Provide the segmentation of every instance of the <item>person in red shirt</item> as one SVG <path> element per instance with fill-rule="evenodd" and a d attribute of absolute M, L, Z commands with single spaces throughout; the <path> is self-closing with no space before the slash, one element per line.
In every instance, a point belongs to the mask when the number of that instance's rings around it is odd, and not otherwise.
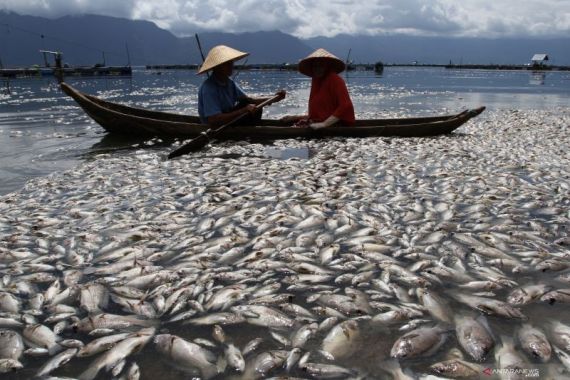
<path fill-rule="evenodd" d="M 297 122 L 297 126 L 308 126 L 314 129 L 319 129 L 329 127 L 336 124 L 347 125 L 352 125 L 355 121 L 354 108 L 344 81 L 338 74 L 344 70 L 345 66 L 344 62 L 324 49 L 320 48 L 299 62 L 298 69 L 301 73 L 312 78 L 308 110 L 308 115 L 298 116 L 286 116 L 281 120 L 292 122 Z"/>

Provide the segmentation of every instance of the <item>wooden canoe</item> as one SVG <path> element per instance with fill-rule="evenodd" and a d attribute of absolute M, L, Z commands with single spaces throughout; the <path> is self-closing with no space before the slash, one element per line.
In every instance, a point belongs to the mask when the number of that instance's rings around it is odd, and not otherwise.
<path fill-rule="evenodd" d="M 429 117 L 357 120 L 353 126 L 345 127 L 332 127 L 315 131 L 309 128 L 293 128 L 289 125 L 279 120 L 264 119 L 256 126 L 237 126 L 226 129 L 215 138 L 221 139 L 237 139 L 252 138 L 259 139 L 314 138 L 339 136 L 344 137 L 363 137 L 386 136 L 415 137 L 434 136 L 450 133 L 472 118 L 480 114 L 486 107 L 480 107 L 453 115 Z M 209 129 L 207 125 L 200 124 L 199 117 L 182 115 L 136 108 L 106 101 L 79 91 L 64 82 L 61 85 L 62 90 L 76 101 L 88 115 L 110 133 L 118 133 L 129 136 L 155 136 L 192 138 Z"/>

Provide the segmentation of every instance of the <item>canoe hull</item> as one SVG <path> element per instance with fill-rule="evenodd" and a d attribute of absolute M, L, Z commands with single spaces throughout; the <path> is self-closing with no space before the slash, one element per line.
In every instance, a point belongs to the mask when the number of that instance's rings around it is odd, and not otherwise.
<path fill-rule="evenodd" d="M 315 131 L 309 128 L 294 128 L 279 120 L 262 120 L 258 126 L 236 126 L 227 128 L 215 137 L 218 139 L 243 139 L 247 138 L 264 139 L 271 139 L 342 137 L 356 137 L 354 138 L 385 136 L 416 137 L 434 136 L 450 133 L 472 118 L 481 113 L 486 107 L 481 107 L 476 109 L 464 111 L 456 115 L 414 118 L 358 120 L 352 127 L 331 127 Z M 62 90 L 76 101 L 90 117 L 110 133 L 118 133 L 129 136 L 153 136 L 191 138 L 195 137 L 208 130 L 208 126 L 200 124 L 198 116 L 189 116 L 146 110 L 122 105 L 106 101 L 78 91 L 65 83 L 61 83 Z"/>

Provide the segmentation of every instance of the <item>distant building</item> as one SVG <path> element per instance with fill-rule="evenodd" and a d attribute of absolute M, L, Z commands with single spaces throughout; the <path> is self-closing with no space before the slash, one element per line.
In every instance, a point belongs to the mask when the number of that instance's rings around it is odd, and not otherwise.
<path fill-rule="evenodd" d="M 549 60 L 549 58 L 547 54 L 534 54 L 532 58 L 531 57 L 531 62 L 532 66 L 536 67 L 540 67 L 545 66 L 545 62 Z"/>

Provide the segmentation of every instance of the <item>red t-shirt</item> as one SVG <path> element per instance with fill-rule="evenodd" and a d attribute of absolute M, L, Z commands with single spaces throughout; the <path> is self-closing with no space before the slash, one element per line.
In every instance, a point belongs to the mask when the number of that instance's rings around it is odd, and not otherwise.
<path fill-rule="evenodd" d="M 322 78 L 312 78 L 311 90 L 309 100 L 309 119 L 316 122 L 322 122 L 332 115 L 340 119 L 343 124 L 350 125 L 355 122 L 354 108 L 344 81 L 339 75 L 331 71 Z"/>

